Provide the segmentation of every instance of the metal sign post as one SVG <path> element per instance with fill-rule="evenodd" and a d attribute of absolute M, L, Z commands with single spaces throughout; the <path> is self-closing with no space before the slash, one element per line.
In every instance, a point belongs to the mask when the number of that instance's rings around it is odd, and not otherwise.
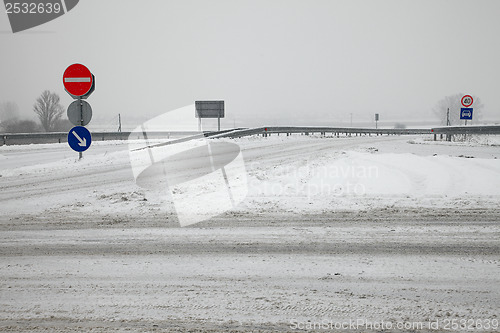
<path fill-rule="evenodd" d="M 462 97 L 461 102 L 461 104 L 465 107 L 460 109 L 460 119 L 464 119 L 465 121 L 465 126 L 467 126 L 467 121 L 469 118 L 472 122 L 473 112 L 473 108 L 469 108 L 473 103 L 473 99 L 471 95 L 466 95 Z M 464 134 L 465 139 L 466 138 L 466 134 Z"/>
<path fill-rule="evenodd" d="M 78 100 L 80 115 L 80 125 L 83 126 L 83 109 L 81 96 L 80 98 L 79 96 Z M 83 152 L 79 151 L 79 160 L 81 160 L 83 156 Z"/>
<path fill-rule="evenodd" d="M 88 124 L 92 117 L 92 110 L 89 104 L 83 100 L 90 96 L 95 89 L 95 78 L 88 68 L 80 64 L 73 64 L 66 69 L 63 75 L 63 84 L 65 89 L 72 98 L 76 100 L 68 108 L 67 112 L 68 118 L 72 124 L 77 125 L 68 132 L 68 143 L 73 150 L 79 152 L 79 160 L 81 160 L 83 155 L 82 152 L 88 149 L 91 143 L 91 134 L 84 126 Z"/>

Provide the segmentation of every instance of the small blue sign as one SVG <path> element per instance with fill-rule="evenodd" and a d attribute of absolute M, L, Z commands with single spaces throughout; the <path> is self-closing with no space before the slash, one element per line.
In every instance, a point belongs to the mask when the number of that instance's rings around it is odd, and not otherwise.
<path fill-rule="evenodd" d="M 90 147 L 92 139 L 91 138 L 91 134 L 85 127 L 81 126 L 75 126 L 69 131 L 68 136 L 68 143 L 70 147 L 74 150 L 78 152 L 82 152 L 86 150 Z"/>
<path fill-rule="evenodd" d="M 461 108 L 460 119 L 465 120 L 472 120 L 473 114 L 473 108 Z"/>

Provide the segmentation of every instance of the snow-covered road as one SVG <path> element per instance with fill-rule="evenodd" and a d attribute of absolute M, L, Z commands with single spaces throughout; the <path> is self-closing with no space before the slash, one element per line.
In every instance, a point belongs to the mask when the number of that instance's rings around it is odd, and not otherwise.
<path fill-rule="evenodd" d="M 442 223 L 412 224 L 405 221 L 389 224 L 363 223 L 352 226 L 333 223 L 326 227 L 244 227 L 214 228 L 34 231 L 5 232 L 1 236 L 2 274 L 0 324 L 18 329 L 37 328 L 42 331 L 45 327 L 67 331 L 100 327 L 110 331 L 129 328 L 146 331 L 158 328 L 182 331 L 193 330 L 226 330 L 257 331 L 261 328 L 291 331 L 292 322 L 342 322 L 361 319 L 379 322 L 421 322 L 440 320 L 440 325 L 445 325 L 447 319 L 496 319 L 500 296 L 498 292 L 499 249 L 498 242 L 499 231 L 496 222 L 462 225 Z"/>
<path fill-rule="evenodd" d="M 354 137 L 331 138 L 296 136 L 251 137 L 228 141 L 240 145 L 248 175 L 248 196 L 234 209 L 187 228 L 180 228 L 172 206 L 163 193 L 155 193 L 135 185 L 127 146 L 119 142 L 97 142 L 80 162 L 66 144 L 0 147 L 0 329 L 15 331 L 195 331 L 296 331 L 313 323 L 335 324 L 363 320 L 375 323 L 391 323 L 393 332 L 400 324 L 423 323 L 422 332 L 435 330 L 425 326 L 437 322 L 441 331 L 454 319 L 493 324 L 498 322 L 500 270 L 500 147 L 494 145 L 430 142 L 408 137 Z M 357 185 L 361 192 L 347 190 L 349 184 Z M 354 331 L 381 331 L 359 326 Z"/>

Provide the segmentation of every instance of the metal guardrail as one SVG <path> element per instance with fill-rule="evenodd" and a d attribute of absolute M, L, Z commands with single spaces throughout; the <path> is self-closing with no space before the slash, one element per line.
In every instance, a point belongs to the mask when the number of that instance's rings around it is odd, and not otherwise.
<path fill-rule="evenodd" d="M 428 129 L 377 129 L 371 128 L 317 127 L 263 127 L 246 129 L 234 130 L 224 134 L 212 136 L 215 137 L 227 137 L 232 138 L 253 135 L 288 134 L 296 133 L 313 134 L 318 133 L 324 135 L 330 133 L 335 135 L 346 134 L 369 135 L 373 134 L 378 135 L 413 135 L 444 134 L 452 135 L 461 134 L 500 134 L 500 126 L 494 126 L 487 125 L 483 126 L 461 126 L 439 127 Z"/>
<path fill-rule="evenodd" d="M 0 134 L 0 145 L 29 144 L 52 143 L 58 143 L 67 142 L 68 138 L 68 132 L 53 132 L 51 133 L 10 133 Z M 93 141 L 118 140 L 127 140 L 132 132 L 92 132 L 92 137 Z M 157 132 L 148 132 L 148 138 L 153 139 L 159 139 L 180 136 L 192 135 L 200 132 L 176 131 L 159 131 Z M 141 139 L 144 137 L 137 133 L 137 139 Z"/>
<path fill-rule="evenodd" d="M 500 134 L 500 126 L 494 125 L 487 125 L 483 126 L 459 126 L 437 127 L 432 129 L 432 132 L 436 134 L 447 134 L 451 135 L 460 134 Z"/>
<path fill-rule="evenodd" d="M 275 133 L 318 133 L 322 134 L 329 133 L 345 133 L 350 134 L 354 133 L 361 134 L 380 134 L 378 135 L 386 134 L 397 135 L 420 134 L 430 134 L 432 130 L 428 129 L 385 129 L 363 128 L 358 128 L 328 127 L 268 127 L 266 132 Z"/>
<path fill-rule="evenodd" d="M 234 130 L 227 133 L 212 135 L 211 138 L 234 138 L 248 136 L 261 134 L 264 132 L 264 128 L 251 128 L 249 129 L 244 129 Z"/>
<path fill-rule="evenodd" d="M 28 133 L 14 134 L 8 133 L 4 134 L 0 134 L 0 145 L 28 144 L 55 143 L 67 142 L 68 138 L 68 132 L 53 132 L 51 133 Z M 93 140 L 120 140 L 127 139 L 130 132 L 94 132 L 92 134 Z"/>
<path fill-rule="evenodd" d="M 53 143 L 60 143 L 68 141 L 68 132 L 52 132 L 50 133 L 8 133 L 0 134 L 0 145 L 30 144 Z M 144 139 L 144 136 L 142 132 L 92 132 L 92 140 L 95 141 L 117 140 L 140 139 Z M 190 136 L 201 134 L 197 131 L 148 131 L 147 134 L 148 139 L 166 139 Z M 201 136 L 210 137 L 217 134 L 222 134 L 240 129 L 235 129 L 225 130 L 218 132 L 204 132 Z"/>
<path fill-rule="evenodd" d="M 254 135 L 289 134 L 295 133 L 314 134 L 316 133 L 324 135 L 328 133 L 339 136 L 341 134 L 350 135 L 354 134 L 361 135 L 410 135 L 445 134 L 449 136 L 459 134 L 500 134 L 500 125 L 488 126 L 460 126 L 438 127 L 430 129 L 384 129 L 340 127 L 294 127 L 290 126 L 282 127 L 275 126 L 273 127 L 241 128 L 210 132 L 204 132 L 203 135 L 209 138 L 234 138 Z M 58 132 L 55 133 L 0 134 L 0 145 L 24 144 L 55 143 L 67 142 L 68 132 Z M 93 141 L 120 140 L 134 139 L 137 133 L 137 139 L 144 139 L 142 132 L 92 132 Z M 147 132 L 148 139 L 168 139 L 183 136 L 192 136 L 200 133 L 196 131 L 157 131 L 153 132 Z"/>
<path fill-rule="evenodd" d="M 407 135 L 428 134 L 432 134 L 431 129 L 384 129 L 362 128 L 324 127 L 261 127 L 256 128 L 237 130 L 221 135 L 217 135 L 217 137 L 228 137 L 232 138 L 253 135 L 259 135 L 282 134 L 303 133 L 307 135 L 316 133 L 324 135 L 330 133 L 335 135 L 346 134 L 350 134 L 369 135 L 373 134 L 378 135 Z"/>

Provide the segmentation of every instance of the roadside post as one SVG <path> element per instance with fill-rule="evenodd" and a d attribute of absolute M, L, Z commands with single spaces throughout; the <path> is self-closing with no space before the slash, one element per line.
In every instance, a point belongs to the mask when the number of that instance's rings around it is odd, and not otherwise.
<path fill-rule="evenodd" d="M 473 99 L 471 95 L 466 95 L 462 97 L 461 102 L 462 106 L 464 106 L 460 111 L 460 119 L 466 120 L 465 121 L 465 126 L 467 126 L 467 120 L 471 120 L 472 123 L 473 115 L 473 108 L 471 107 L 473 103 Z M 466 134 L 464 134 L 464 138 L 466 138 Z"/>
<path fill-rule="evenodd" d="M 71 64 L 65 71 L 63 75 L 63 84 L 66 91 L 75 101 L 70 104 L 67 110 L 67 115 L 70 122 L 75 126 L 68 132 L 68 143 L 73 150 L 79 152 L 79 160 L 83 155 L 82 153 L 90 147 L 91 143 L 91 134 L 85 127 L 90 121 L 92 117 L 92 109 L 89 103 L 84 100 L 90 96 L 95 89 L 95 77 L 86 66 L 79 64 Z"/>

